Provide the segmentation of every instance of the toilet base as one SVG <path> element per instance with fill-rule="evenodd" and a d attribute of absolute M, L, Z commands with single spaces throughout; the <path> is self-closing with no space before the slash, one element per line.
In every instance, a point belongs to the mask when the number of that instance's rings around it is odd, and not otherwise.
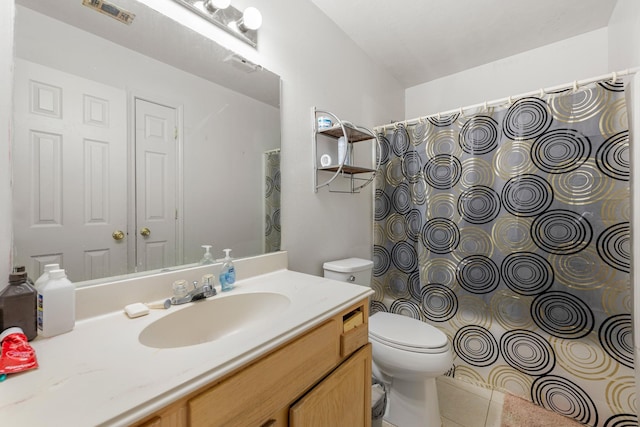
<path fill-rule="evenodd" d="M 423 381 L 405 381 L 394 378 L 392 383 L 389 388 L 387 399 L 387 408 L 384 416 L 384 420 L 398 427 L 440 427 L 441 423 L 435 378 L 429 378 Z"/>

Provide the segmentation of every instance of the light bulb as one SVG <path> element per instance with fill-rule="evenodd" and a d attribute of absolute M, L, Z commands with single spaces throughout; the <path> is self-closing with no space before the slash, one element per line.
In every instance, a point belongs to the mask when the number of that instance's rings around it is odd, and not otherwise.
<path fill-rule="evenodd" d="M 262 24 L 262 16 L 260 12 L 257 8 L 253 7 L 248 7 L 244 10 L 242 18 L 238 21 L 237 25 L 240 30 L 244 32 L 248 30 L 255 30 L 259 29 Z"/>
<path fill-rule="evenodd" d="M 230 6 L 231 0 L 205 0 L 204 3 L 204 7 L 209 11 L 213 13 L 214 12 L 219 9 L 225 9 Z"/>

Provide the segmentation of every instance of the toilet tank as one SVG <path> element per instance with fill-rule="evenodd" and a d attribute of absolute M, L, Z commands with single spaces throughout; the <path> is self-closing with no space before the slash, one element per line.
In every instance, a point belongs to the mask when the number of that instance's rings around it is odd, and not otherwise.
<path fill-rule="evenodd" d="M 370 286 L 372 277 L 373 261 L 357 258 L 349 258 L 338 260 L 325 262 L 323 265 L 324 273 L 324 277 L 340 281 L 348 282 L 364 286 Z"/>

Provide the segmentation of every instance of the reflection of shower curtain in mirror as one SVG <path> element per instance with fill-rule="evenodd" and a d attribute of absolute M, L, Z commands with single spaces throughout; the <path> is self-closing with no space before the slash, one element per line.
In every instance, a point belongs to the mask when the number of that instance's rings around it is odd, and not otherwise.
<path fill-rule="evenodd" d="M 276 149 L 264 153 L 265 171 L 265 228 L 264 251 L 266 253 L 272 252 L 280 250 L 281 239 L 280 226 L 280 149 Z"/>
<path fill-rule="evenodd" d="M 508 105 L 421 120 L 415 125 L 387 130 L 382 140 L 382 168 L 376 179 L 374 241 L 374 298 L 371 311 L 389 311 L 417 318 L 436 326 L 449 336 L 455 354 L 453 376 L 529 399 L 537 404 L 590 426 L 637 425 L 632 333 L 630 267 L 630 163 L 628 123 L 624 84 L 620 81 L 596 83 L 544 96 L 521 98 Z"/>

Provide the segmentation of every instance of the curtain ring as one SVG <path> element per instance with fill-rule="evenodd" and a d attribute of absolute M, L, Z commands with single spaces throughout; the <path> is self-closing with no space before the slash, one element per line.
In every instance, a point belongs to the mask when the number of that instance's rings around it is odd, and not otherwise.
<path fill-rule="evenodd" d="M 508 100 L 509 105 L 512 105 L 513 103 L 512 96 L 510 96 L 509 95 Z"/>
<path fill-rule="evenodd" d="M 461 106 L 459 109 L 459 115 L 460 117 L 464 117 L 463 110 L 463 109 Z"/>
<path fill-rule="evenodd" d="M 617 80 L 617 73 L 614 71 L 612 74 L 612 84 L 615 84 Z"/>
<path fill-rule="evenodd" d="M 439 112 L 438 111 L 437 116 L 438 121 L 442 120 L 441 119 L 441 113 Z"/>
<path fill-rule="evenodd" d="M 483 105 L 484 110 L 487 111 L 488 111 L 488 103 L 486 100 Z"/>
<path fill-rule="evenodd" d="M 576 80 L 574 80 L 573 85 L 573 91 L 577 91 L 578 89 L 578 81 Z"/>
<path fill-rule="evenodd" d="M 540 88 L 539 97 L 542 98 L 544 97 L 545 93 L 543 88 Z"/>

